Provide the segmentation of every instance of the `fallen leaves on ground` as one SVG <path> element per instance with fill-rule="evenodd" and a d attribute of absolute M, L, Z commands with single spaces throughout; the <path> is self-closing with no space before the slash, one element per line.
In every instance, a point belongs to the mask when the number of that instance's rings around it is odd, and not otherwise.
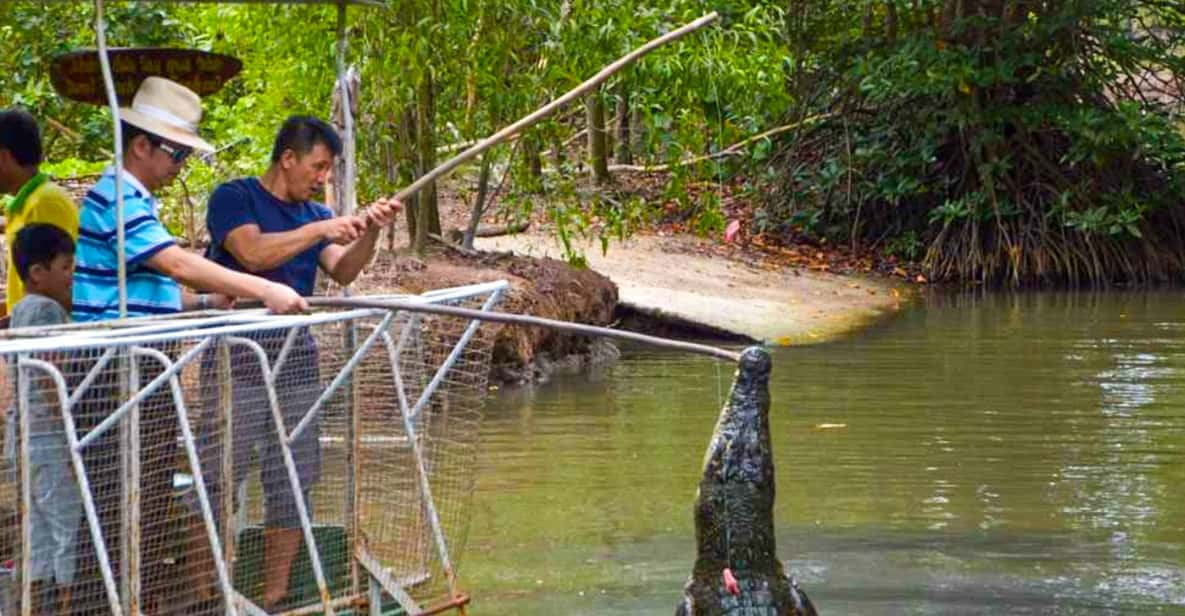
<path fill-rule="evenodd" d="M 795 231 L 776 234 L 756 232 L 756 205 L 743 188 L 746 178 L 739 176 L 728 182 L 688 182 L 682 199 L 683 203 L 700 203 L 705 196 L 719 201 L 723 222 L 717 231 L 706 236 L 696 233 L 696 208 L 685 207 L 668 196 L 669 173 L 618 172 L 611 186 L 602 187 L 581 183 L 578 191 L 588 195 L 598 193 L 623 203 L 632 198 L 640 198 L 649 205 L 654 218 L 641 227 L 630 229 L 635 238 L 651 236 L 664 239 L 664 251 L 724 258 L 766 271 L 789 270 L 797 274 L 802 270 L 843 275 L 868 274 L 898 278 L 907 283 L 928 284 L 919 266 L 860 246 L 839 245 Z M 468 213 L 463 198 L 456 186 L 440 187 L 441 211 L 446 227 L 461 226 Z M 530 216 L 532 229 L 538 231 L 553 228 L 552 212 L 546 207 L 536 207 Z M 592 229 L 604 226 L 599 219 L 589 218 Z M 668 241 L 672 239 L 702 238 L 710 241 Z M 492 223 L 505 222 L 492 215 L 484 221 Z"/>

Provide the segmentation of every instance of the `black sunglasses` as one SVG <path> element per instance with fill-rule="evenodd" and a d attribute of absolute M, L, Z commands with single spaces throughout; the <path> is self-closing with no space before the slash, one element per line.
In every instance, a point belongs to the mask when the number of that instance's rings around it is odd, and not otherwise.
<path fill-rule="evenodd" d="M 175 164 L 179 164 L 185 160 L 193 153 L 193 149 L 166 143 L 162 140 L 158 140 L 152 144 L 167 154 Z"/>

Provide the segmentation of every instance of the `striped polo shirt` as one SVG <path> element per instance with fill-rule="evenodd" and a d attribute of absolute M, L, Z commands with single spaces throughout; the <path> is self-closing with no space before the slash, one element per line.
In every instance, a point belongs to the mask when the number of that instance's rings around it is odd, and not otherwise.
<path fill-rule="evenodd" d="M 119 318 L 119 303 L 115 190 L 114 170 L 109 168 L 82 201 L 73 290 L 73 321 L 95 321 Z M 181 310 L 181 289 L 177 282 L 147 266 L 146 260 L 167 247 L 175 245 L 175 240 L 159 220 L 157 201 L 138 179 L 124 169 L 123 178 L 125 246 L 127 273 L 128 317 L 173 313 Z"/>

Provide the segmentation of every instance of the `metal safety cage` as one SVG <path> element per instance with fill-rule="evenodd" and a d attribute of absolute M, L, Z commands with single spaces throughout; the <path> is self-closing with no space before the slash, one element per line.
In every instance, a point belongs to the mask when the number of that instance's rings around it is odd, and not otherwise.
<path fill-rule="evenodd" d="M 300 614 L 321 613 L 419 614 L 468 602 L 457 583 L 453 558 L 464 536 L 473 486 L 481 408 L 485 396 L 494 330 L 473 319 L 419 311 L 446 306 L 491 312 L 508 286 L 499 282 L 398 297 L 399 307 L 320 310 L 308 315 L 269 315 L 262 311 L 210 312 L 116 321 L 86 328 L 74 326 L 9 331 L 0 342 L 6 414 L 0 503 L 16 503 L 0 520 L 0 615 L 42 613 L 46 606 L 67 606 L 72 613 Z"/>

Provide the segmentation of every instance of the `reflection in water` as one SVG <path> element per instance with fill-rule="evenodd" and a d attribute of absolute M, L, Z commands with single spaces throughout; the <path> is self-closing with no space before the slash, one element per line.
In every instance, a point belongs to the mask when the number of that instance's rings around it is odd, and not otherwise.
<path fill-rule="evenodd" d="M 776 351 L 771 422 L 777 467 L 779 552 L 825 614 L 1180 613 L 1185 611 L 1185 502 L 1178 490 L 1185 480 L 1181 457 L 1185 439 L 1185 319 L 1176 293 L 1093 295 L 940 296 L 891 323 L 841 343 Z M 731 376 L 731 367 L 699 358 L 628 348 L 621 363 L 597 377 L 564 379 L 541 388 L 503 393 L 488 408 L 474 520 L 460 571 L 478 614 L 671 614 L 694 557 L 691 505 L 702 456 Z M 844 429 L 820 429 L 821 424 L 846 424 Z"/>

